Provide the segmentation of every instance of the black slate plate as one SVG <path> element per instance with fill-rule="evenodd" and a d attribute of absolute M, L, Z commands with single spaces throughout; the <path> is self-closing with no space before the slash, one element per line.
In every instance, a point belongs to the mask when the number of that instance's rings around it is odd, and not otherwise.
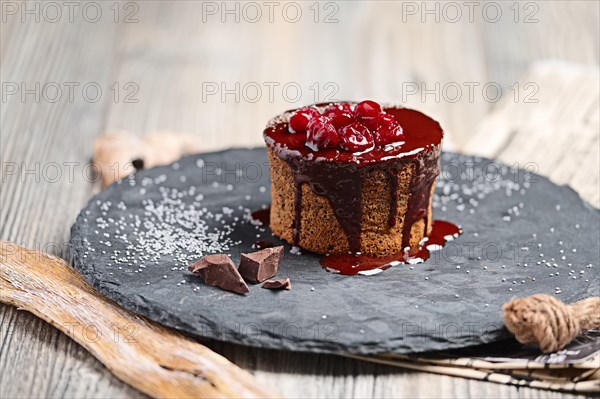
<path fill-rule="evenodd" d="M 292 291 L 274 292 L 254 286 L 246 297 L 207 286 L 187 271 L 186 265 L 206 253 L 228 252 L 236 263 L 257 239 L 279 243 L 266 228 L 250 224 L 247 213 L 269 203 L 268 168 L 264 149 L 236 149 L 187 157 L 174 164 L 140 172 L 107 188 L 88 203 L 71 230 L 75 266 L 96 289 L 131 310 L 189 334 L 254 346 L 313 352 L 347 352 L 359 354 L 420 352 L 470 346 L 507 338 L 501 322 L 501 305 L 513 297 L 541 293 L 555 294 L 567 303 L 599 293 L 600 212 L 583 202 L 572 189 L 551 184 L 546 178 L 484 159 L 445 153 L 434 199 L 434 217 L 461 225 L 465 233 L 422 264 L 396 266 L 374 276 L 342 276 L 326 272 L 319 266 L 319 257 L 309 253 L 294 255 L 288 244 L 278 277 L 291 277 Z"/>

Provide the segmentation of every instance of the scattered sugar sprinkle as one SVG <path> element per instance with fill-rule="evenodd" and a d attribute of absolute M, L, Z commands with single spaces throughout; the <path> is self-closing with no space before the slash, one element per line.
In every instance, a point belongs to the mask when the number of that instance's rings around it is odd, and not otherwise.
<path fill-rule="evenodd" d="M 516 181 L 518 170 L 502 164 L 498 171 L 500 179 L 490 179 L 485 167 L 467 168 L 461 171 L 460 176 L 452 176 L 452 179 L 445 179 L 444 173 L 439 177 L 437 183 L 438 191 L 433 195 L 432 206 L 445 213 L 451 203 L 455 203 L 455 209 L 460 212 L 465 211 L 469 205 L 468 214 L 475 214 L 479 204 L 489 195 L 498 192 L 502 192 L 508 197 L 512 197 L 517 193 L 524 195 L 531 184 L 531 176 L 522 176 Z M 519 202 L 508 208 L 502 218 L 507 224 L 520 216 L 525 206 L 524 202 Z M 485 162 L 480 158 L 469 158 L 460 155 L 457 160 L 455 155 L 442 154 L 442 159 L 447 158 L 452 162 Z M 463 184 L 466 180 L 470 184 Z"/>
<path fill-rule="evenodd" d="M 98 241 L 112 250 L 110 258 L 116 264 L 121 264 L 126 266 L 139 265 L 128 272 L 141 273 L 148 265 L 157 264 L 166 258 L 173 266 L 171 270 L 183 270 L 185 266 L 207 253 L 225 253 L 241 242 L 232 240 L 230 236 L 239 221 L 232 208 L 223 207 L 221 212 L 210 211 L 202 204 L 203 196 L 195 193 L 196 188 L 192 186 L 185 190 L 181 190 L 164 187 L 159 187 L 160 199 L 147 198 L 142 201 L 142 212 L 115 219 L 106 217 L 97 217 L 96 223 L 99 230 L 94 230 L 95 234 L 106 239 Z M 98 201 L 97 206 L 105 212 L 114 207 L 121 211 L 127 208 L 123 202 L 114 205 L 109 201 L 104 202 Z M 114 233 L 107 231 L 110 227 L 115 228 Z M 220 222 L 218 228 L 214 226 L 215 222 Z M 119 271 L 124 269 L 119 265 Z M 164 275 L 164 280 L 169 277 Z M 163 178 L 157 178 L 162 182 Z M 244 212 L 250 212 L 244 208 Z"/>
<path fill-rule="evenodd" d="M 193 186 L 183 190 L 159 187 L 160 198 L 147 198 L 142 203 L 142 211 L 138 214 L 129 211 L 123 200 L 115 205 L 110 202 L 97 201 L 101 216 L 96 218 L 96 235 L 103 240 L 98 240 L 106 249 L 102 253 L 112 253 L 111 260 L 121 270 L 131 273 L 143 273 L 146 267 L 154 267 L 168 261 L 171 271 L 183 271 L 188 264 L 207 253 L 227 253 L 239 243 L 230 238 L 236 225 L 251 221 L 249 209 L 242 205 L 232 208 L 224 207 L 220 210 L 208 210 L 202 203 L 204 196 L 196 192 Z M 433 198 L 433 205 L 437 211 L 445 212 L 450 205 L 460 212 L 475 213 L 478 206 L 487 196 L 497 192 L 503 193 L 508 197 L 525 194 L 524 190 L 530 186 L 528 182 L 516 183 L 513 175 L 509 176 L 510 168 L 503 167 L 503 179 L 491 181 L 477 168 L 469 169 L 469 176 L 460 176 L 464 180 L 468 180 L 469 184 L 453 181 L 445 181 L 442 176 L 438 182 L 438 189 Z M 556 256 L 557 264 L 554 258 L 547 259 L 541 252 L 536 264 L 555 269 L 562 268 L 566 259 L 565 252 L 577 252 L 577 248 L 569 248 L 567 243 Z M 523 201 L 508 206 L 500 216 L 507 223 L 515 222 L 526 211 Z M 145 195 L 147 186 L 163 184 L 168 178 L 164 174 L 154 178 L 142 178 L 139 194 Z M 535 277 L 509 276 L 510 285 L 526 284 L 527 280 L 535 282 Z M 520 247 L 521 251 L 534 255 L 536 247 L 541 249 L 542 243 L 532 242 Z M 181 276 L 180 272 L 163 276 L 164 280 L 172 277 L 173 283 L 179 286 L 187 284 L 185 280 L 178 281 Z M 574 280 L 586 278 L 585 271 L 572 269 L 568 274 Z M 231 191 L 235 189 L 234 185 L 214 181 L 211 186 Z M 115 220 L 106 216 L 115 208 L 119 210 L 118 214 L 131 213 Z M 293 246 L 289 253 L 301 256 L 301 247 Z M 257 237 L 266 232 L 264 226 L 256 225 Z M 195 167 L 204 168 L 206 163 L 201 159 L 197 159 Z M 572 266 L 569 262 L 568 267 L 593 268 L 592 264 Z M 185 182 L 187 177 L 177 174 L 173 179 Z M 266 186 L 259 186 L 258 191 L 264 194 L 267 190 Z M 553 270 L 549 277 L 559 276 L 559 271 Z M 127 180 L 132 186 L 141 183 L 133 180 Z M 176 162 L 171 169 L 178 170 L 181 166 Z M 246 201 L 252 200 L 252 195 L 244 195 Z M 530 236 L 537 241 L 538 234 L 534 233 Z M 115 231 L 104 231 L 110 227 L 116 227 Z M 581 229 L 580 224 L 574 224 L 574 229 Z M 473 237 L 479 237 L 479 233 L 472 231 Z M 556 287 L 555 294 L 561 293 L 561 289 Z M 556 204 L 556 210 L 561 212 L 561 206 Z M 558 233 L 552 226 L 550 233 Z M 552 244 L 545 250 L 552 252 Z M 558 246 L 563 246 L 563 241 L 558 241 Z M 223 173 L 219 168 L 215 174 Z M 488 270 L 488 266 L 483 266 L 483 270 Z M 493 264 L 493 270 L 499 265 Z M 310 287 L 312 293 L 316 287 Z M 218 222 L 219 228 L 213 227 Z M 462 269 L 458 264 L 455 269 Z M 507 265 L 500 265 L 505 270 Z M 86 210 L 85 215 L 92 214 Z M 410 265 L 409 270 L 416 269 Z M 454 298 L 461 297 L 455 293 Z M 82 256 L 87 257 L 88 251 Z M 524 262 L 523 267 L 529 266 Z M 89 246 L 91 252 L 95 250 Z"/>

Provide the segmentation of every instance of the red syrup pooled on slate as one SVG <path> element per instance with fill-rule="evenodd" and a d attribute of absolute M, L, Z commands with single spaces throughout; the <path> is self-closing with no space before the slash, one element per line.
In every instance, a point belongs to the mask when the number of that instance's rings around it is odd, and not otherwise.
<path fill-rule="evenodd" d="M 449 222 L 438 220 L 433 220 L 432 225 L 431 232 L 420 244 L 418 249 L 398 253 L 380 257 L 375 257 L 363 255 L 332 255 L 322 257 L 320 262 L 324 269 L 330 272 L 346 275 L 371 275 L 376 274 L 392 266 L 403 264 L 421 263 L 428 259 L 431 251 L 440 250 L 447 242 L 452 240 L 460 235 L 462 231 L 459 227 Z"/>
<path fill-rule="evenodd" d="M 345 275 L 371 275 L 376 274 L 393 266 L 401 264 L 420 263 L 427 260 L 430 256 L 430 252 L 442 249 L 446 243 L 458 237 L 462 232 L 461 228 L 449 222 L 435 219 L 432 223 L 431 232 L 420 244 L 419 248 L 415 250 L 377 257 L 362 255 L 327 255 L 322 257 L 320 262 L 324 269 L 330 272 Z M 261 222 L 265 227 L 269 225 L 270 208 L 251 212 L 252 219 Z M 257 242 L 256 244 L 262 244 L 265 242 Z"/>
<path fill-rule="evenodd" d="M 267 209 L 262 209 L 254 211 L 251 214 L 251 218 L 256 221 L 260 222 L 263 226 L 268 227 L 270 223 L 270 208 L 265 208 Z"/>
<path fill-rule="evenodd" d="M 270 208 L 265 208 L 267 209 L 262 209 L 251 212 L 251 216 L 252 220 L 259 223 L 263 226 L 268 227 L 270 223 Z M 252 248 L 260 250 L 273 247 L 275 245 L 271 242 L 262 240 L 257 240 L 252 246 Z"/>
<path fill-rule="evenodd" d="M 255 249 L 261 250 L 263 249 L 270 248 L 274 247 L 274 244 L 270 242 L 262 240 L 259 240 L 254 243 L 252 247 Z"/>

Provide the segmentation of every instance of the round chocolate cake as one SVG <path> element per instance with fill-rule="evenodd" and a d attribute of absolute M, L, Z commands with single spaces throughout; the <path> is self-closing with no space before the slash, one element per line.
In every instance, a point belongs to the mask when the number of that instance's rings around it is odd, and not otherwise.
<path fill-rule="evenodd" d="M 270 226 L 274 234 L 289 242 L 316 253 L 336 255 L 357 254 L 372 256 L 384 256 L 400 252 L 408 248 L 416 248 L 431 229 L 431 201 L 436 178 L 440 171 L 439 162 L 443 132 L 438 122 L 417 111 L 393 106 L 381 107 L 372 100 L 359 103 L 325 103 L 286 112 L 270 121 L 264 132 L 270 166 L 271 194 Z"/>

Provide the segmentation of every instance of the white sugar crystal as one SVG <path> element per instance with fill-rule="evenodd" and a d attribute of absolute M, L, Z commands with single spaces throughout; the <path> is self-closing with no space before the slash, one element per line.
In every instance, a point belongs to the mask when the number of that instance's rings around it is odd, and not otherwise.
<path fill-rule="evenodd" d="M 138 207 L 142 213 L 129 215 L 129 220 L 122 217 L 117 220 L 109 219 L 109 223 L 101 217 L 96 220 L 100 228 L 116 227 L 116 231 L 131 231 L 127 234 L 115 235 L 118 239 L 113 242 L 105 241 L 104 245 L 114 247 L 117 242 L 112 258 L 115 263 L 121 263 L 129 265 L 143 263 L 138 272 L 148 264 L 152 267 L 166 261 L 170 263 L 171 270 L 178 270 L 208 253 L 221 253 L 226 252 L 239 243 L 228 238 L 233 231 L 232 222 L 234 209 L 227 207 L 222 207 L 223 212 L 214 214 L 202 206 L 203 195 L 195 195 L 195 187 L 185 190 L 181 190 L 159 187 L 161 197 L 157 199 L 144 199 Z M 98 205 L 108 211 L 112 205 L 107 202 Z M 220 226 L 216 228 L 214 222 L 220 222 Z M 110 233 L 103 233 L 106 238 L 110 237 Z M 125 255 L 117 256 L 122 250 Z M 130 206 L 135 210 L 135 204 Z M 122 208 L 120 203 L 116 206 Z"/>

